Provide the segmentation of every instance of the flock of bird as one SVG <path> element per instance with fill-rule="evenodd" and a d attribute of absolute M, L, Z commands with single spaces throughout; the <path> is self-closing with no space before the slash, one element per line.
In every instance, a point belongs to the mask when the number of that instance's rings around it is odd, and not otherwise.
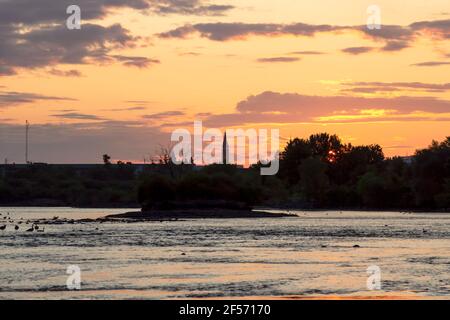
<path fill-rule="evenodd" d="M 13 219 L 11 217 L 9 212 L 5 213 L 7 214 L 0 214 L 0 219 L 3 219 L 3 222 L 6 222 L 12 225 L 14 225 L 14 230 L 19 231 L 20 229 L 20 225 L 24 223 L 23 219 L 21 217 L 20 221 L 19 221 L 15 223 Z M 45 227 L 40 227 L 38 224 L 27 221 L 24 224 L 28 226 L 31 223 L 31 227 L 30 227 L 24 231 L 28 232 L 45 232 Z M 7 226 L 6 224 L 2 224 L 4 225 L 0 225 L 0 231 L 2 231 L 6 230 Z M 58 218 L 60 217 L 56 216 L 50 219 L 54 221 L 60 219 Z M 429 231 L 424 228 L 423 227 L 422 233 L 426 234 Z M 73 224 L 75 220 L 70 220 L 67 222 Z M 409 214 L 407 213 L 401 212 L 403 213 L 401 214 Z M 305 217 L 308 213 L 304 213 Z M 385 227 L 389 227 L 389 225 L 385 225 Z M 100 229 L 96 228 L 95 230 L 97 231 Z M 175 221 L 179 220 L 176 217 Z M 342 214 L 342 211 L 339 213 Z M 328 212 L 326 215 L 328 216 Z M 290 212 L 289 209 L 288 212 Z M 411 214 L 413 213 L 408 213 Z M 164 221 L 159 221 L 162 222 Z"/>
<path fill-rule="evenodd" d="M 0 219 L 2 219 L 6 222 L 11 224 L 14 225 L 14 230 L 18 231 L 20 230 L 20 226 L 24 223 L 22 219 L 16 223 L 14 223 L 14 221 L 11 217 L 9 212 L 5 213 L 7 214 L 0 214 Z M 38 225 L 27 220 L 24 224 L 28 226 L 31 222 L 31 227 L 30 227 L 24 231 L 29 232 L 35 232 L 33 231 L 40 232 L 45 232 L 45 227 L 41 227 Z M 6 230 L 7 226 L 7 224 L 2 224 L 4 225 L 0 225 L 0 231 L 2 231 Z"/>

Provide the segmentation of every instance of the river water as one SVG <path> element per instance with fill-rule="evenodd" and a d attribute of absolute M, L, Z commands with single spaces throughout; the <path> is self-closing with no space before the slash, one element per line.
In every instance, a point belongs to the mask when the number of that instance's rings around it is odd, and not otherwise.
<path fill-rule="evenodd" d="M 0 208 L 0 226 L 6 225 L 6 229 L 0 232 L 0 299 L 165 299 L 200 298 L 405 298 L 450 298 L 450 214 L 426 213 L 326 211 L 316 212 L 294 211 L 299 217 L 287 218 L 220 220 L 215 219 L 135 223 L 113 222 L 68 223 L 40 226 L 45 228 L 44 232 L 26 232 L 26 220 L 60 218 L 76 219 L 95 218 L 134 209 L 9 208 Z M 81 290 L 67 289 L 68 270 L 71 265 L 80 268 Z M 367 267 L 379 267 L 381 290 L 372 290 L 367 285 Z M 19 230 L 13 229 L 20 221 Z"/>

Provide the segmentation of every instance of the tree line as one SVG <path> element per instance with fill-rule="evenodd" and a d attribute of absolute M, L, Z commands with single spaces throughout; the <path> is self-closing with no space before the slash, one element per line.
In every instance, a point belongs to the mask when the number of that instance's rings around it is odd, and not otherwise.
<path fill-rule="evenodd" d="M 320 132 L 305 139 L 300 138 L 290 139 L 280 154 L 280 170 L 276 176 L 260 176 L 260 163 L 245 169 L 230 165 L 214 165 L 203 167 L 192 165 L 174 165 L 169 159 L 141 167 L 128 163 L 120 162 L 116 165 L 111 164 L 109 156 L 103 155 L 103 165 L 93 165 L 82 168 L 52 165 L 0 166 L 0 205 L 54 205 L 84 207 L 133 207 L 156 208 L 189 206 L 193 207 L 214 206 L 219 203 L 227 207 L 242 207 L 261 206 L 312 209 L 422 210 L 435 210 L 448 211 L 450 207 L 450 136 L 441 142 L 433 141 L 429 147 L 418 151 L 407 159 L 399 157 L 386 158 L 380 145 L 359 145 L 345 144 L 338 136 Z"/>
<path fill-rule="evenodd" d="M 293 139 L 289 141 L 281 154 L 281 158 L 279 178 L 286 184 L 290 192 L 290 198 L 298 203 L 315 208 L 358 208 L 381 209 L 450 209 L 450 136 L 441 142 L 433 141 L 428 148 L 416 151 L 414 156 L 405 159 L 400 157 L 386 158 L 381 147 L 377 145 L 354 146 L 342 143 L 338 136 L 323 133 L 312 135 L 307 139 Z"/>

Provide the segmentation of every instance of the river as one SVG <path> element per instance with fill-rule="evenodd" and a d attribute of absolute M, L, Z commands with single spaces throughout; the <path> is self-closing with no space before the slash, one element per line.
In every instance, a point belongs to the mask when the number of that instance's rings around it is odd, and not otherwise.
<path fill-rule="evenodd" d="M 0 225 L 6 225 L 6 229 L 0 232 L 0 299 L 172 299 L 195 298 L 397 298 L 450 298 L 450 214 L 428 213 L 322 211 L 311 212 L 295 211 L 298 217 L 292 218 L 241 219 L 214 219 L 135 223 L 114 222 L 65 223 L 39 226 L 43 232 L 25 232 L 32 224 L 26 225 L 27 220 L 62 218 L 74 219 L 95 218 L 134 209 L 12 208 L 0 208 Z M 68 269 L 72 265 L 80 269 L 80 290 L 67 289 Z M 368 267 L 379 268 L 381 289 L 373 290 L 367 286 Z"/>

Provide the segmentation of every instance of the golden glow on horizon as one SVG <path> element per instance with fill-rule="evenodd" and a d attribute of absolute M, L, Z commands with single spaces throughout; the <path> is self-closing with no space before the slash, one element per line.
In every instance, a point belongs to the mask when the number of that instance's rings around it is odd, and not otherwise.
<path fill-rule="evenodd" d="M 374 41 L 355 32 L 335 33 L 320 33 L 313 37 L 276 36 L 270 37 L 253 36 L 231 41 L 213 41 L 193 35 L 186 39 L 159 39 L 153 35 L 187 24 L 216 22 L 285 23 L 303 22 L 313 24 L 348 25 L 366 25 L 368 1 L 341 1 L 323 0 L 319 3 L 287 0 L 273 1 L 247 0 L 212 1 L 229 4 L 238 7 L 225 15 L 217 17 L 204 17 L 173 15 L 164 16 L 146 15 L 127 9 L 117 10 L 99 23 L 106 26 L 118 22 L 141 38 L 139 47 L 117 50 L 117 54 L 157 59 L 162 62 L 146 68 L 125 67 L 119 64 L 97 65 L 92 64 L 54 66 L 61 70 L 75 69 L 81 72 L 82 77 L 60 77 L 49 74 L 47 69 L 21 70 L 17 76 L 2 77 L 0 91 L 30 92 L 48 96 L 69 97 L 76 101 L 38 100 L 32 103 L 0 109 L 0 119 L 8 119 L 8 123 L 24 123 L 25 117 L 33 123 L 72 123 L 87 122 L 95 125 L 95 121 L 55 117 L 68 109 L 80 114 L 95 115 L 102 119 L 128 121 L 141 121 L 149 126 L 155 123 L 141 116 L 178 110 L 186 115 L 169 117 L 164 124 L 193 121 L 198 113 L 227 114 L 235 112 L 236 104 L 248 97 L 267 91 L 322 96 L 348 95 L 364 97 L 433 96 L 445 100 L 450 100 L 450 90 L 432 92 L 410 88 L 370 93 L 345 92 L 347 82 L 415 82 L 441 84 L 449 82 L 450 65 L 422 68 L 410 65 L 426 61 L 450 61 L 442 56 L 450 53 L 449 41 L 437 41 L 428 36 L 417 39 L 411 47 L 398 52 L 373 52 L 357 55 L 343 54 L 342 49 L 352 47 L 383 47 L 384 43 Z M 305 136 L 320 131 L 340 134 L 343 138 L 350 137 L 356 143 L 379 143 L 385 147 L 386 154 L 408 155 L 416 148 L 425 147 L 434 139 L 442 139 L 448 134 L 450 113 L 419 112 L 403 115 L 387 109 L 363 109 L 356 112 L 340 113 L 326 113 L 314 118 L 314 122 L 298 123 L 242 124 L 257 128 L 262 126 L 279 127 L 283 137 Z M 379 0 L 384 24 L 407 25 L 416 21 L 449 19 L 441 13 L 449 12 L 448 0 L 411 1 L 407 4 L 385 0 Z M 262 63 L 257 60 L 278 57 L 299 58 L 292 62 Z M 318 51 L 324 54 L 294 54 L 300 51 Z M 282 115 L 280 111 L 267 112 L 267 114 Z M 142 104 L 130 102 L 138 100 L 148 101 Z M 131 107 L 140 107 L 133 111 L 124 110 Z M 403 137 L 399 147 L 398 136 Z"/>

